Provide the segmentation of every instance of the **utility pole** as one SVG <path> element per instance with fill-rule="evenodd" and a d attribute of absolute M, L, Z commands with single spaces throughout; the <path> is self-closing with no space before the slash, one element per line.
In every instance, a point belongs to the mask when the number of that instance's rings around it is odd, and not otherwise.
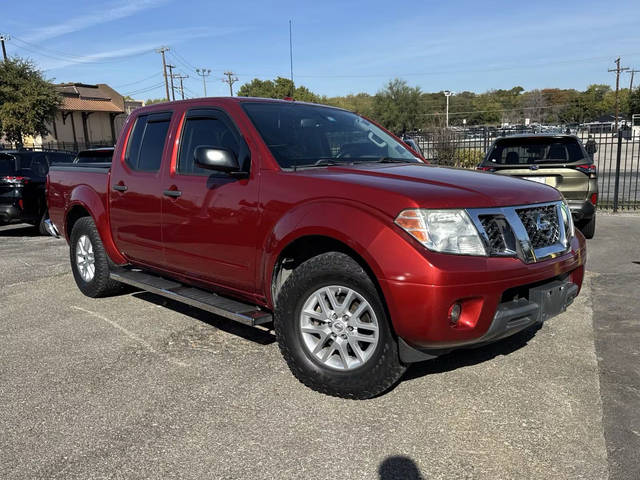
<path fill-rule="evenodd" d="M 449 126 L 449 97 L 456 94 L 454 92 L 447 90 L 443 92 L 446 98 L 446 127 L 448 130 Z"/>
<path fill-rule="evenodd" d="M 618 128 L 619 106 L 619 84 L 620 76 L 621 72 L 629 70 L 629 67 L 620 67 L 620 57 L 618 57 L 615 62 L 617 67 L 614 69 L 609 69 L 608 72 L 616 72 L 616 79 L 615 102 L 615 132 L 618 133 Z"/>
<path fill-rule="evenodd" d="M 169 69 L 169 73 L 171 90 L 171 100 L 175 102 L 175 95 L 173 79 L 174 78 L 173 69 L 174 67 L 175 69 L 175 65 L 167 64 L 167 68 Z"/>
<path fill-rule="evenodd" d="M 640 73 L 640 70 L 631 69 L 626 73 L 630 73 L 631 77 L 630 78 L 629 93 L 631 93 L 633 88 L 634 73 Z"/>
<path fill-rule="evenodd" d="M 290 93 L 291 98 L 294 98 L 295 88 L 293 73 L 292 47 L 292 22 L 293 21 L 289 20 L 289 24 L 290 54 L 290 68 L 291 90 L 291 95 Z"/>
<path fill-rule="evenodd" d="M 230 92 L 230 96 L 233 96 L 233 84 L 238 81 L 238 77 L 234 77 L 234 73 L 230 71 L 223 72 L 226 77 L 227 75 L 227 79 L 223 79 L 222 81 L 229 84 Z"/>
<path fill-rule="evenodd" d="M 202 68 L 203 69 L 197 68 L 196 69 L 196 73 L 202 77 L 204 93 L 204 97 L 208 96 L 207 95 L 206 86 L 206 81 L 205 77 L 209 76 L 211 74 L 211 70 Z"/>
<path fill-rule="evenodd" d="M 165 80 L 166 98 L 168 102 L 170 100 L 169 93 L 169 87 L 167 75 L 167 69 L 165 57 L 165 52 L 169 50 L 169 48 L 165 46 L 159 47 L 161 48 L 156 49 L 156 52 L 161 54 L 162 58 L 163 70 L 164 82 Z"/>
<path fill-rule="evenodd" d="M 5 63 L 8 59 L 5 45 L 5 41 L 8 41 L 12 38 L 8 35 L 4 34 L 0 34 L 0 41 L 2 49 L 3 59 Z"/>
<path fill-rule="evenodd" d="M 183 79 L 188 78 L 190 77 L 187 75 L 177 74 L 176 73 L 175 78 L 179 79 L 180 83 L 180 85 L 181 99 L 184 100 L 184 94 Z"/>

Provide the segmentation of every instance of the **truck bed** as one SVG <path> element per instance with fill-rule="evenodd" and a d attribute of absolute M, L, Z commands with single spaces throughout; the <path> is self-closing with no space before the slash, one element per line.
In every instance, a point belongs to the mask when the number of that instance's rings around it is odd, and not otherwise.
<path fill-rule="evenodd" d="M 111 163 L 86 163 L 79 164 L 52 165 L 47 176 L 47 194 L 49 215 L 53 223 L 61 228 L 60 232 L 66 237 L 68 232 L 65 231 L 65 212 L 69 211 L 78 200 L 80 192 L 84 190 L 83 199 L 92 198 L 94 202 L 101 204 L 103 212 L 107 207 L 107 197 L 110 174 Z"/>

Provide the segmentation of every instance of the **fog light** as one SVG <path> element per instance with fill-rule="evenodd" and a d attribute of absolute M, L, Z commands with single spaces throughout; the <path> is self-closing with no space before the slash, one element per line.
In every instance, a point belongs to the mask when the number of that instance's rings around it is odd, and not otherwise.
<path fill-rule="evenodd" d="M 453 325 L 456 325 L 460 317 L 462 307 L 460 303 L 454 303 L 450 308 L 448 314 L 448 318 L 449 322 Z"/>

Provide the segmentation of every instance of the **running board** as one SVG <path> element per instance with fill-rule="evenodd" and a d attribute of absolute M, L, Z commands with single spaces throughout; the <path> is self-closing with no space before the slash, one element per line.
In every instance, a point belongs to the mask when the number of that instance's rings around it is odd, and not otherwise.
<path fill-rule="evenodd" d="M 112 279 L 170 299 L 202 309 L 223 317 L 251 326 L 260 325 L 272 321 L 272 314 L 261 310 L 257 306 L 240 302 L 200 289 L 184 285 L 180 283 L 141 271 L 122 268 L 116 268 L 109 274 Z"/>

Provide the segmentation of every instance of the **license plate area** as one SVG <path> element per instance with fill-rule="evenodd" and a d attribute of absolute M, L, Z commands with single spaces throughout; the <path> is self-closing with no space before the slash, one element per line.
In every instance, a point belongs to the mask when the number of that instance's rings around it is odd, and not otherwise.
<path fill-rule="evenodd" d="M 577 295 L 578 291 L 577 285 L 571 282 L 558 280 L 547 284 L 529 289 L 529 300 L 539 304 L 539 312 L 538 321 L 543 322 L 552 317 L 564 312 L 573 301 Z"/>
<path fill-rule="evenodd" d="M 522 179 L 532 181 L 538 183 L 547 184 L 547 178 L 549 177 L 543 176 L 523 176 Z"/>

